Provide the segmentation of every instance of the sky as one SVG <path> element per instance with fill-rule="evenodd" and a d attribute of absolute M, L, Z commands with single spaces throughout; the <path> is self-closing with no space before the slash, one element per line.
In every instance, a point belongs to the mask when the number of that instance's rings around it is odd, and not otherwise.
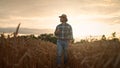
<path fill-rule="evenodd" d="M 62 14 L 66 14 L 68 18 L 68 23 L 72 26 L 73 30 L 74 37 L 78 38 L 79 37 L 92 35 L 94 36 L 106 34 L 106 35 L 112 33 L 112 32 L 116 32 L 119 34 L 120 34 L 120 30 L 119 32 L 120 26 L 120 0 L 0 0 L 0 31 L 4 31 L 6 28 L 9 32 L 9 28 L 16 28 L 19 23 L 21 23 L 21 24 L 20 28 L 35 29 L 40 29 L 48 30 L 48 29 L 52 30 L 51 33 L 53 33 L 57 25 L 60 24 L 59 17 Z"/>

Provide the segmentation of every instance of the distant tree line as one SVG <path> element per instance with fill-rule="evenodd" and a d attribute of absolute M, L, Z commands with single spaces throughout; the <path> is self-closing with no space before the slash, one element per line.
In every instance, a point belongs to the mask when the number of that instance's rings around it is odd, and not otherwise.
<path fill-rule="evenodd" d="M 93 38 L 86 39 L 82 39 L 78 42 L 77 43 L 92 42 L 97 41 L 114 41 L 112 42 L 118 41 L 119 43 L 120 39 L 120 37 L 119 39 L 116 35 L 116 32 L 113 32 L 110 37 L 107 38 L 106 35 L 102 35 L 100 39 L 99 40 L 93 37 Z"/>
<path fill-rule="evenodd" d="M 37 39 L 45 41 L 51 42 L 55 44 L 56 44 L 57 38 L 52 34 L 41 34 L 37 36 L 36 36 L 33 34 L 29 35 L 25 35 L 19 36 L 19 35 L 16 37 L 12 36 L 14 37 L 10 37 L 10 35 L 6 36 L 5 36 L 4 32 L 3 34 L 0 34 L 0 38 L 2 39 L 11 38 L 26 38 L 30 39 L 28 38 L 33 39 Z"/>
<path fill-rule="evenodd" d="M 56 44 L 57 38 L 52 34 L 48 34 L 44 33 L 46 34 L 41 34 L 36 37 L 34 34 L 29 35 L 25 36 L 21 36 L 21 37 L 28 38 L 39 39 L 45 41 L 51 42 L 55 44 Z"/>
<path fill-rule="evenodd" d="M 48 41 L 53 43 L 56 44 L 57 40 L 57 38 L 52 34 L 40 34 L 38 37 L 38 39 L 45 40 L 43 41 Z"/>
<path fill-rule="evenodd" d="M 55 44 L 56 44 L 57 40 L 57 38 L 53 35 L 55 34 L 48 34 L 44 33 L 46 34 L 41 34 L 37 36 L 33 35 L 35 34 L 28 35 L 16 36 L 18 37 L 29 38 L 33 39 L 37 39 L 45 41 L 51 42 Z M 101 40 L 100 38 L 99 40 L 93 37 L 93 38 L 86 39 L 82 39 L 76 43 L 92 42 L 97 41 L 119 41 L 120 39 L 120 38 L 117 38 L 116 36 L 116 32 L 114 32 L 112 33 L 110 38 L 108 38 L 104 35 L 101 36 Z M 0 33 L 0 38 L 5 38 L 7 37 L 3 34 L 5 33 L 1 34 Z M 7 38 L 10 38 L 10 36 L 9 34 Z M 13 37 L 14 37 L 14 36 L 13 35 Z"/>

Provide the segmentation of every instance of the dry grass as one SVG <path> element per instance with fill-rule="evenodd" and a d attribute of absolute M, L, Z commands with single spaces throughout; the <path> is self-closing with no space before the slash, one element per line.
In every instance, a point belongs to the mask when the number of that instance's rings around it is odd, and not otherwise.
<path fill-rule="evenodd" d="M 28 38 L 30 39 L 20 38 L 12 38 L 10 39 L 1 39 L 0 46 L 0 68 L 46 68 L 50 67 L 54 64 L 56 56 L 56 45 L 53 44 L 49 42 L 45 42 L 40 40 L 32 39 Z"/>
<path fill-rule="evenodd" d="M 11 38 L 7 39 L 3 38 L 0 38 L 0 68 L 56 68 L 56 45 L 49 42 L 45 42 L 40 40 L 30 38 L 26 38 L 18 37 L 16 38 Z M 97 41 L 93 42 L 88 42 L 73 44 L 71 48 L 70 46 L 68 50 L 69 54 L 69 60 L 68 64 L 70 68 L 120 68 L 120 53 L 120 42 L 118 41 Z"/>
<path fill-rule="evenodd" d="M 84 43 L 79 44 L 81 43 L 74 45 L 71 49 L 71 56 L 73 56 L 72 59 L 69 60 L 74 62 L 71 62 L 74 64 L 71 64 L 72 68 L 118 68 L 120 67 L 119 63 L 120 65 L 120 54 L 119 56 L 120 52 L 120 42 L 116 41 L 97 41 L 96 42 L 86 43 L 88 42 Z"/>

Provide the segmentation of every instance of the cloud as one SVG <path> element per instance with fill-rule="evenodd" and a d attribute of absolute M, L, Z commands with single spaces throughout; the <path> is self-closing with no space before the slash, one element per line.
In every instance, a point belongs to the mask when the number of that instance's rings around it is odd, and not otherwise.
<path fill-rule="evenodd" d="M 95 15 L 99 15 L 116 16 L 120 16 L 120 0 L 0 0 L 0 23 L 4 23 L 17 22 L 21 21 L 25 22 L 36 21 L 31 19 L 35 17 L 43 18 L 44 16 L 44 18 L 50 16 L 48 17 L 52 17 L 56 15 L 57 14 L 64 13 L 64 12 L 73 15 L 71 16 L 75 15 L 77 16 L 84 15 L 88 15 L 90 16 Z M 21 19 L 17 19 L 19 18 L 21 17 Z"/>
<path fill-rule="evenodd" d="M 99 22 L 103 23 L 106 23 L 111 25 L 116 24 L 120 24 L 120 16 L 107 17 L 101 17 L 103 16 L 99 17 L 97 17 L 90 20 Z"/>
<path fill-rule="evenodd" d="M 19 31 L 20 34 L 37 34 L 37 35 L 45 33 L 53 33 L 53 29 L 34 29 L 24 28 L 20 28 Z M 12 33 L 16 31 L 16 28 L 0 28 L 0 33 L 4 33 L 2 32 L 7 33 Z"/>
<path fill-rule="evenodd" d="M 111 13 L 110 14 L 116 11 L 120 10 L 119 7 L 120 9 L 119 5 L 120 6 L 119 4 L 120 2 L 119 0 L 34 0 L 36 1 L 32 0 L 1 0 L 0 5 L 2 9 L 0 11 L 0 16 L 1 14 L 4 18 L 3 14 L 6 15 L 8 15 L 8 17 L 12 15 L 19 16 L 29 17 L 38 16 L 44 17 L 45 16 L 54 15 L 56 12 L 63 11 L 63 12 L 67 10 L 70 11 L 71 11 L 71 10 L 76 12 L 78 13 L 90 14 L 94 14 L 96 11 L 96 14 L 100 14 L 99 13 L 103 14 L 107 14 Z M 89 9 L 89 13 L 88 12 Z"/>
<path fill-rule="evenodd" d="M 74 5 L 76 6 L 78 10 L 77 9 L 76 13 L 85 14 L 94 15 L 92 14 L 97 14 L 106 15 L 104 14 L 109 15 L 114 15 L 115 13 L 120 11 L 120 3 L 119 5 L 120 1 L 118 0 L 88 0 L 90 1 L 86 0 L 85 1 L 81 1 L 83 2 L 79 4 L 79 2 Z M 118 12 L 117 14 L 119 14 Z"/>
<path fill-rule="evenodd" d="M 8 17 L 12 15 L 13 16 L 19 16 L 28 17 L 39 16 L 43 17 L 41 16 L 46 16 L 50 14 L 50 12 L 51 12 L 53 11 L 49 9 L 51 8 L 52 9 L 51 5 L 51 1 L 39 0 L 34 0 L 36 1 L 32 0 L 2 0 L 1 2 L 0 0 L 0 5 L 1 7 L 0 8 L 3 8 L 1 9 L 0 10 L 0 15 L 4 17 L 4 15 L 7 15 Z"/>

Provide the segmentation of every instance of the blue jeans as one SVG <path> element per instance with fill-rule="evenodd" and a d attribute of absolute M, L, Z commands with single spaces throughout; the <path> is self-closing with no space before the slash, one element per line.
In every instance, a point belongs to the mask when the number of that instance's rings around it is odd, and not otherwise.
<path fill-rule="evenodd" d="M 67 40 L 57 40 L 57 64 L 61 64 L 62 53 L 63 54 L 64 52 L 64 64 L 68 63 L 67 62 L 67 54 L 68 42 Z"/>

